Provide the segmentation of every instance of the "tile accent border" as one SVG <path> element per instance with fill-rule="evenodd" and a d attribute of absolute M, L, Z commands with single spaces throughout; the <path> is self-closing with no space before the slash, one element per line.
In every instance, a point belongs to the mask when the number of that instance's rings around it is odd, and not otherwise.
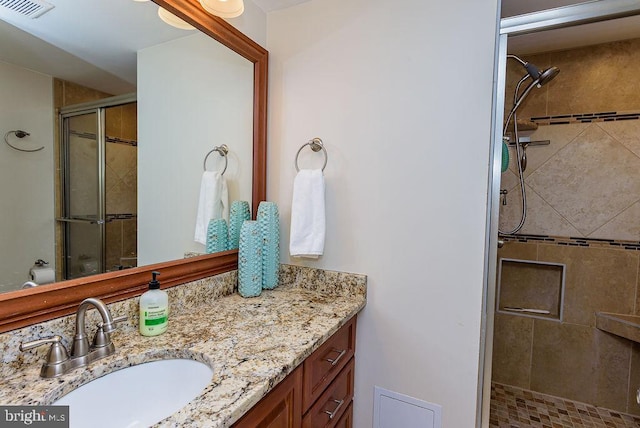
<path fill-rule="evenodd" d="M 581 114 L 569 114 L 549 116 L 531 117 L 530 121 L 540 125 L 553 125 L 564 124 L 583 123 L 604 122 L 628 120 L 636 120 L 640 119 L 640 112 L 614 112 L 583 113 Z"/>
<path fill-rule="evenodd" d="M 548 244 L 553 244 L 561 246 L 572 246 L 585 247 L 622 249 L 631 250 L 640 250 L 640 241 L 625 241 L 609 239 L 586 238 L 578 237 L 564 237 L 544 235 L 522 234 L 502 236 L 500 238 L 506 242 L 520 242 L 524 243 L 531 242 L 540 242 Z"/>

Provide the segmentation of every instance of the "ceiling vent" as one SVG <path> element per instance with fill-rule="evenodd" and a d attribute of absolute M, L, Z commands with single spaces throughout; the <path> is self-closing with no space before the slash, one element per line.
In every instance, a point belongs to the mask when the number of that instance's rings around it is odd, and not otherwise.
<path fill-rule="evenodd" d="M 55 7 L 55 6 L 42 0 L 0 0 L 0 7 L 7 9 L 13 12 L 33 19 L 37 18 Z"/>

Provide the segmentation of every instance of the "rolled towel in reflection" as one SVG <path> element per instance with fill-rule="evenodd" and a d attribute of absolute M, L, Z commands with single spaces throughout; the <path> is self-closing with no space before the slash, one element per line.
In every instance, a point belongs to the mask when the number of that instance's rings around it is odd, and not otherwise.
<path fill-rule="evenodd" d="M 206 245 L 207 231 L 210 220 L 220 218 L 228 219 L 228 192 L 226 180 L 223 175 L 216 171 L 205 171 L 202 176 L 200 190 L 195 229 L 194 240 L 199 243 Z"/>

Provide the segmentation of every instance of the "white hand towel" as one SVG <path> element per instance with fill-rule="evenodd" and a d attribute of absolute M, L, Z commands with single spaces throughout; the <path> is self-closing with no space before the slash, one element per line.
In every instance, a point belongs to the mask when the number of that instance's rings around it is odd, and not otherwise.
<path fill-rule="evenodd" d="M 206 245 L 206 235 L 210 219 L 223 218 L 228 221 L 229 212 L 228 203 L 228 190 L 226 180 L 219 172 L 213 171 L 205 171 L 202 176 L 198 206 L 194 239 L 195 241 Z"/>
<path fill-rule="evenodd" d="M 290 243 L 290 254 L 294 257 L 303 257 L 316 258 L 323 254 L 325 235 L 325 186 L 323 172 L 319 170 L 300 170 L 294 179 L 293 196 L 291 214 Z"/>

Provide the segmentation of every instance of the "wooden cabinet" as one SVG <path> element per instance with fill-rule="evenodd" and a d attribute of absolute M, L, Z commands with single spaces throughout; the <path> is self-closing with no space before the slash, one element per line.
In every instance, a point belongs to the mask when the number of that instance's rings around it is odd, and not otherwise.
<path fill-rule="evenodd" d="M 338 375 L 306 413 L 303 419 L 302 428 L 317 428 L 332 427 L 336 426 L 338 422 L 351 404 L 353 398 L 354 376 L 354 360 L 353 357 Z"/>
<path fill-rule="evenodd" d="M 233 426 L 237 428 L 352 428 L 352 407 L 354 384 L 356 316 L 331 337 L 267 395 L 237 422 Z"/>
<path fill-rule="evenodd" d="M 353 404 L 350 404 L 349 406 L 343 415 L 340 419 L 335 426 L 335 428 L 352 428 L 353 426 Z"/>
<path fill-rule="evenodd" d="M 302 384 L 302 367 L 298 367 L 237 422 L 232 426 L 240 428 L 296 428 L 301 426 L 302 412 L 301 406 L 302 400 L 301 388 Z"/>

